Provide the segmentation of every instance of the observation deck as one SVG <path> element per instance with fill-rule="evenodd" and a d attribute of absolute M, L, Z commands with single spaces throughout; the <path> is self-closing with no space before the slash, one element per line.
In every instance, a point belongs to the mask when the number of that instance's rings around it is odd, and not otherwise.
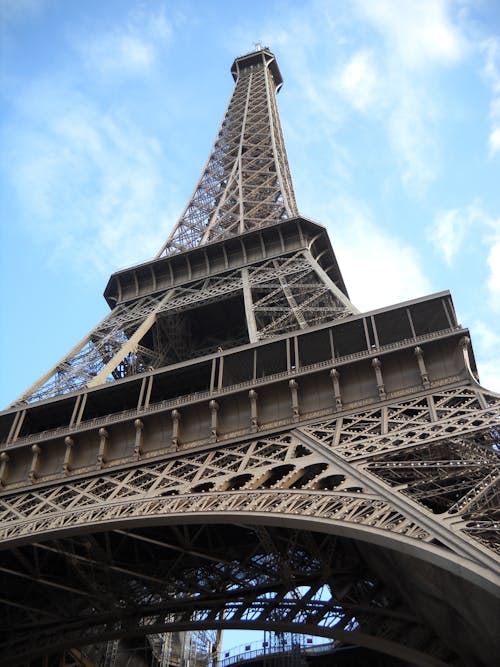
<path fill-rule="evenodd" d="M 242 56 L 235 59 L 231 68 L 231 73 L 235 81 L 237 80 L 239 71 L 262 63 L 263 61 L 269 63 L 269 68 L 274 80 L 277 92 L 279 91 L 283 83 L 283 79 L 274 54 L 266 47 Z"/>

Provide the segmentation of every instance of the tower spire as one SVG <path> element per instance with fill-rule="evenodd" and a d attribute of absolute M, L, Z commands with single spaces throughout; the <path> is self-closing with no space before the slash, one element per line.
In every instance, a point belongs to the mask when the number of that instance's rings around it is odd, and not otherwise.
<path fill-rule="evenodd" d="M 298 215 L 294 192 L 276 102 L 276 94 L 282 86 L 283 80 L 274 55 L 266 46 L 234 60 L 231 70 L 236 85 L 209 158 L 191 197 L 178 222 L 157 257 L 188 249 Z"/>

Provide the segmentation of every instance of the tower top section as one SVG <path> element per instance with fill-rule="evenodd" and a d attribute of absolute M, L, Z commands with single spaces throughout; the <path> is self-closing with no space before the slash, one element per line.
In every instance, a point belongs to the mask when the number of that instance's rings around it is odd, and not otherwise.
<path fill-rule="evenodd" d="M 263 64 L 268 66 L 268 68 L 273 78 L 277 92 L 279 91 L 283 83 L 283 79 L 275 57 L 268 47 L 263 47 L 235 59 L 231 68 L 231 72 L 235 81 L 237 81 L 240 72 L 249 67 L 255 67 Z"/>
<path fill-rule="evenodd" d="M 157 257 L 185 251 L 209 243 L 299 216 L 296 203 L 276 101 L 276 93 L 281 87 L 283 80 L 274 54 L 265 46 L 235 59 L 231 68 L 235 87 L 209 158 L 192 195 L 178 222 Z"/>

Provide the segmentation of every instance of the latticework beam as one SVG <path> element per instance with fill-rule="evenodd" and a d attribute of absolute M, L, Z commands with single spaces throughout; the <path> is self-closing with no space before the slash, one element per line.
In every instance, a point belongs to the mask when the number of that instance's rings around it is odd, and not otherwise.
<path fill-rule="evenodd" d="M 158 255 L 187 250 L 202 244 L 298 215 L 275 96 L 277 86 L 282 83 L 275 78 L 276 70 L 270 66 L 276 61 L 269 49 L 263 49 L 255 59 L 241 58 L 235 62 L 236 86 L 208 161 L 190 200 L 173 231 Z"/>

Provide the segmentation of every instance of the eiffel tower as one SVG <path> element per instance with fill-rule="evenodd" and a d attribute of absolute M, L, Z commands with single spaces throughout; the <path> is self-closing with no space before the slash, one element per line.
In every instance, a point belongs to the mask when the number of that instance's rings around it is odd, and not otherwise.
<path fill-rule="evenodd" d="M 192 196 L 169 238 L 153 260 L 112 274 L 104 292 L 111 313 L 13 405 L 1 413 L 0 491 L 0 665 L 51 664 L 45 656 L 125 638 L 232 628 L 318 635 L 363 651 L 365 665 L 475 666 L 499 664 L 498 449 L 500 442 L 500 396 L 479 386 L 468 330 L 458 324 L 449 291 L 362 313 L 351 303 L 325 227 L 298 214 L 276 102 L 282 79 L 275 55 L 266 47 L 236 59 L 231 69 L 236 85 L 209 159 Z"/>

